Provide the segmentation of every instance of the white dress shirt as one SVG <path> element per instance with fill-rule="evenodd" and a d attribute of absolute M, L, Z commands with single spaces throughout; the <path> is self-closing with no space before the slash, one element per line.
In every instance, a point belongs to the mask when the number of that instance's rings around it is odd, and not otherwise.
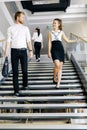
<path fill-rule="evenodd" d="M 7 43 L 10 42 L 11 44 L 11 48 L 15 48 L 18 49 L 23 48 L 27 48 L 27 43 L 31 41 L 31 37 L 30 32 L 28 28 L 29 27 L 27 27 L 22 24 L 16 24 L 12 25 L 12 26 L 8 28 L 7 35 Z"/>

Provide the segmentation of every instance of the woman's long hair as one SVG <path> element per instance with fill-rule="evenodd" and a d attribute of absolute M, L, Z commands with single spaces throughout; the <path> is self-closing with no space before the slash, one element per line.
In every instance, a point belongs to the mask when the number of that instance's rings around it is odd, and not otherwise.
<path fill-rule="evenodd" d="M 55 18 L 54 21 L 58 21 L 60 25 L 59 28 L 61 31 L 62 29 L 62 20 L 58 18 Z"/>
<path fill-rule="evenodd" d="M 37 31 L 39 37 L 40 33 L 40 29 L 38 28 L 34 29 Z"/>

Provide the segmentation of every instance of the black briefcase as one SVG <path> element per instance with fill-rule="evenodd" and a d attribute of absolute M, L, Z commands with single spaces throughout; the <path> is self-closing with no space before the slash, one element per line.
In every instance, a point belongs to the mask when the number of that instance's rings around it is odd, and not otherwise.
<path fill-rule="evenodd" d="M 9 76 L 8 75 L 9 68 L 8 57 L 6 57 L 2 68 L 2 75 L 5 77 Z"/>

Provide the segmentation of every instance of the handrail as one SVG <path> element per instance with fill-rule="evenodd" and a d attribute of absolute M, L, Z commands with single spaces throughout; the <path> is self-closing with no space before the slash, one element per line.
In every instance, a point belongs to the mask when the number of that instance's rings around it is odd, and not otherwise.
<path fill-rule="evenodd" d="M 0 43 L 4 41 L 6 41 L 6 39 L 2 39 L 1 41 L 0 39 Z"/>
<path fill-rule="evenodd" d="M 83 38 L 75 34 L 71 33 L 69 34 L 72 35 L 76 37 L 82 41 L 86 43 L 87 43 L 87 40 L 86 40 Z"/>

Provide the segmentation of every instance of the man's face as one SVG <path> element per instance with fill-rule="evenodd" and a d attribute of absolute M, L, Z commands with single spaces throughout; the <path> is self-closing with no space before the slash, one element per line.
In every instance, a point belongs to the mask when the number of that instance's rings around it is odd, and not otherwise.
<path fill-rule="evenodd" d="M 22 24 L 24 24 L 25 19 L 25 15 L 24 14 L 20 14 L 20 16 L 18 18 L 18 22 Z"/>

